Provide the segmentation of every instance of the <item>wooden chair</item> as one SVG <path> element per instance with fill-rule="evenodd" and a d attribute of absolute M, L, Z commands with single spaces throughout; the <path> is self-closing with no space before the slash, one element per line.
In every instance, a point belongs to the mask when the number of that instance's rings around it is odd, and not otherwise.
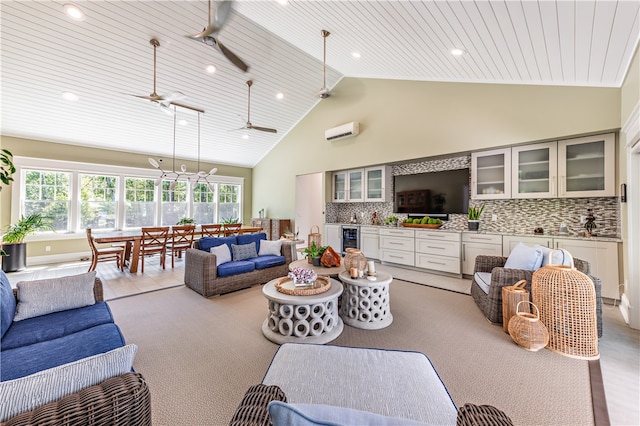
<path fill-rule="evenodd" d="M 167 246 L 167 254 L 170 254 L 172 262 L 171 266 L 174 268 L 174 264 L 176 253 L 180 259 L 182 256 L 182 252 L 192 247 L 195 229 L 195 225 L 177 225 L 172 227 L 171 239 Z"/>
<path fill-rule="evenodd" d="M 165 269 L 165 260 L 169 227 L 143 227 L 142 231 L 140 255 L 141 267 L 141 272 L 144 273 L 145 257 L 156 254 L 160 254 L 160 262 L 163 269 Z"/>
<path fill-rule="evenodd" d="M 223 230 L 224 236 L 238 235 L 239 232 L 242 225 L 241 223 L 233 223 L 229 224 L 223 224 Z"/>
<path fill-rule="evenodd" d="M 124 255 L 125 249 L 121 246 L 116 246 L 101 248 L 98 247 L 93 239 L 91 228 L 87 228 L 86 231 L 87 236 L 92 252 L 92 260 L 88 272 L 95 270 L 97 266 L 98 262 L 115 261 L 117 262 L 117 266 L 122 270 L 124 270 Z"/>
<path fill-rule="evenodd" d="M 201 229 L 202 236 L 205 237 L 205 236 L 212 237 L 218 237 L 221 235 L 222 231 L 222 225 L 220 224 L 202 224 L 204 225 L 200 225 Z"/>

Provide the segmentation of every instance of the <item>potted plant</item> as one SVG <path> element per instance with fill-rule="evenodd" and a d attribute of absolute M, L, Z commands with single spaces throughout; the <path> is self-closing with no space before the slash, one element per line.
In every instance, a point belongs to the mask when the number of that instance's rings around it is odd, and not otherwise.
<path fill-rule="evenodd" d="M 6 254 L 2 258 L 2 268 L 4 272 L 11 272 L 18 271 L 26 267 L 26 243 L 23 242 L 24 238 L 35 233 L 40 230 L 51 230 L 53 229 L 49 223 L 47 218 L 40 213 L 36 213 L 28 216 L 22 216 L 18 222 L 3 229 L 4 233 L 2 237 L 2 247 Z"/>
<path fill-rule="evenodd" d="M 179 220 L 176 224 L 177 225 L 189 225 L 194 223 L 194 219 L 193 218 L 183 217 L 183 218 Z"/>
<path fill-rule="evenodd" d="M 5 149 L 0 149 L 0 181 L 5 185 L 9 185 L 11 181 L 13 181 L 12 175 L 17 171 L 13 162 L 13 156 L 11 152 Z M 3 189 L 0 185 L 0 191 Z"/>
<path fill-rule="evenodd" d="M 326 250 L 327 246 L 319 246 L 314 242 L 312 242 L 311 245 L 302 251 L 305 255 L 310 263 L 311 263 L 315 266 L 320 266 L 320 261 L 321 257 L 325 250 Z"/>
<path fill-rule="evenodd" d="M 468 211 L 468 229 L 474 231 L 478 231 L 479 227 L 479 220 L 485 206 L 484 202 L 480 207 L 473 206 L 469 206 Z"/>

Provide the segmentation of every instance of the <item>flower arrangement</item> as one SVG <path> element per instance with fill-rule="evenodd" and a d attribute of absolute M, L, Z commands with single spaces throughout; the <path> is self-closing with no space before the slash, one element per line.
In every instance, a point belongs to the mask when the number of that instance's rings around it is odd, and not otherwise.
<path fill-rule="evenodd" d="M 296 285 L 299 284 L 305 285 L 306 284 L 310 284 L 316 281 L 318 275 L 312 270 L 307 269 L 300 267 L 295 267 L 292 271 L 288 273 L 288 277 L 291 278 Z"/>

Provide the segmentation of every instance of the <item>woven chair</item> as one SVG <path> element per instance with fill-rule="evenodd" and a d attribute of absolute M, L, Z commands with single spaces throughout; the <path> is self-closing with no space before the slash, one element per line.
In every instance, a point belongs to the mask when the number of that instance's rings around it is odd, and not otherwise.
<path fill-rule="evenodd" d="M 223 230 L 224 236 L 227 236 L 238 235 L 239 232 L 243 224 L 239 223 L 233 223 L 231 224 L 223 224 Z"/>
<path fill-rule="evenodd" d="M 160 254 L 160 263 L 163 269 L 165 269 L 165 260 L 167 240 L 169 231 L 169 227 L 142 227 L 142 233 L 140 254 L 141 264 L 141 272 L 144 273 L 145 257 L 157 254 Z"/>
<path fill-rule="evenodd" d="M 182 253 L 192 246 L 194 237 L 195 225 L 177 225 L 172 227 L 171 239 L 167 246 L 166 254 L 171 256 L 171 267 L 174 268 L 176 254 L 179 258 L 182 258 Z"/>
<path fill-rule="evenodd" d="M 97 246 L 94 240 L 93 240 L 91 228 L 87 228 L 86 231 L 88 241 L 92 251 L 92 260 L 88 270 L 88 272 L 95 270 L 99 262 L 116 261 L 118 267 L 122 272 L 124 269 L 124 260 L 125 248 L 121 246 L 114 246 L 101 248 Z"/>
<path fill-rule="evenodd" d="M 495 323 L 502 324 L 503 317 L 502 310 L 502 288 L 505 286 L 511 286 L 520 280 L 527 280 L 525 288 L 529 293 L 531 302 L 531 286 L 533 271 L 527 270 L 504 268 L 508 257 L 496 256 L 480 255 L 476 257 L 473 277 L 471 287 L 471 294 L 476 304 L 490 322 Z M 594 284 L 596 295 L 596 302 L 598 337 L 602 337 L 602 309 L 601 282 L 599 278 L 590 275 L 590 263 L 579 259 L 574 259 L 575 268 L 590 277 Z M 486 272 L 491 273 L 491 281 L 487 294 L 477 282 L 475 272 Z"/>
<path fill-rule="evenodd" d="M 202 224 L 204 225 L 200 225 L 201 231 L 203 237 L 219 237 L 222 233 L 222 225 L 220 224 Z"/>

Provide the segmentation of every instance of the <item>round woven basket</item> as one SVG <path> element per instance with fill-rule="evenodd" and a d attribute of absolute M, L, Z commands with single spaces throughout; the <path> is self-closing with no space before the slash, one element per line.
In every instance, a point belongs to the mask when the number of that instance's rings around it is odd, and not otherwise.
<path fill-rule="evenodd" d="M 572 358 L 591 360 L 599 358 L 597 330 L 596 299 L 594 284 L 588 276 L 575 269 L 572 256 L 565 252 L 569 257 L 571 265 L 559 265 L 551 264 L 534 271 L 532 278 L 532 293 L 533 303 L 539 308 L 540 318 L 547 328 L 549 333 L 549 340 L 548 349 Z"/>
<path fill-rule="evenodd" d="M 540 321 L 539 311 L 536 305 L 528 301 L 523 300 L 517 303 L 515 313 L 508 322 L 508 328 L 509 334 L 518 345 L 529 351 L 537 351 L 545 347 L 549 341 L 549 334 L 547 329 L 544 324 Z M 524 304 L 531 305 L 535 310 L 535 314 L 528 312 L 520 312 L 520 306 Z"/>

